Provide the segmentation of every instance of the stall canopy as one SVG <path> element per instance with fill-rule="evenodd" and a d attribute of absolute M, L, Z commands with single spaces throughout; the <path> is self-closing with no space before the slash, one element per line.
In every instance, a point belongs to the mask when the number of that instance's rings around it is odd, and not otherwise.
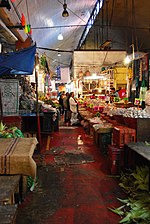
<path fill-rule="evenodd" d="M 4 54 L 0 54 L 0 75 L 8 74 L 23 75 L 31 75 L 33 72 L 35 59 L 36 47 L 36 43 L 35 45 L 25 49 L 18 51 Z"/>

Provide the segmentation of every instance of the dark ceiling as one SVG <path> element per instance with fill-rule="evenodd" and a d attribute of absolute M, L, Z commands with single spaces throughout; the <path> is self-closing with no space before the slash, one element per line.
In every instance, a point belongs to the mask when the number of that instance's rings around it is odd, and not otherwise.
<path fill-rule="evenodd" d="M 134 51 L 146 51 L 146 52 L 150 51 L 150 1 L 148 0 L 105 0 L 103 7 L 97 17 L 95 22 L 82 46 L 82 49 L 99 49 L 100 45 L 107 40 L 111 40 L 110 48 L 114 50 L 114 49 L 125 50 L 129 52 L 132 50 L 130 45 L 134 46 Z"/>

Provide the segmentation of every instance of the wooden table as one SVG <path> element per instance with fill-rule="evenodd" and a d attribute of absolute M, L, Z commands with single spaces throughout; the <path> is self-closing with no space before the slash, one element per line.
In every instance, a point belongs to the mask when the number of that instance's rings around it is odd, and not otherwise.
<path fill-rule="evenodd" d="M 135 142 L 137 143 L 132 142 L 130 143 L 125 145 L 124 150 L 124 160 L 125 158 L 124 162 L 125 168 L 130 168 L 130 162 L 129 160 L 131 160 L 131 156 L 132 154 L 132 159 L 135 165 L 137 165 L 143 161 L 140 160 L 143 160 L 145 166 L 146 164 L 149 168 L 149 175 L 150 173 L 150 146 L 148 146 L 143 142 Z M 150 189 L 150 174 L 149 176 L 149 191 Z M 130 159 L 129 158 L 130 155 Z"/>
<path fill-rule="evenodd" d="M 20 138 L 10 139 L 12 138 L 6 139 L 0 139 L 0 174 L 20 174 L 24 176 L 31 176 L 34 180 L 36 177 L 36 168 L 37 170 L 36 164 L 32 157 L 35 149 L 38 142 L 36 138 L 35 137 L 33 138 Z"/>

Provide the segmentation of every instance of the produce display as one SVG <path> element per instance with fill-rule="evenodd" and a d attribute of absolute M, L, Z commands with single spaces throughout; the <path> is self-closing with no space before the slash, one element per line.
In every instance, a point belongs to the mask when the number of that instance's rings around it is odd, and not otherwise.
<path fill-rule="evenodd" d="M 87 107 L 93 108 L 99 106 L 105 106 L 106 105 L 105 101 L 102 100 L 98 98 L 95 99 L 87 98 L 84 100 L 84 105 L 85 103 Z"/>
<path fill-rule="evenodd" d="M 96 123 L 94 124 L 101 123 L 102 123 L 102 121 L 99 117 L 96 117 L 88 119 L 90 123 Z"/>
<path fill-rule="evenodd" d="M 110 107 L 109 110 L 107 108 L 107 115 L 111 116 L 118 115 L 122 115 L 124 117 L 139 118 L 150 118 L 150 113 L 146 112 L 148 111 L 148 108 L 145 108 L 144 110 L 136 108 L 137 107 L 123 108 Z"/>
<path fill-rule="evenodd" d="M 142 110 L 140 110 L 133 108 L 128 108 L 127 110 L 126 108 L 126 112 L 122 115 L 125 117 L 138 118 L 150 118 L 150 114 L 146 112 L 146 109 Z"/>
<path fill-rule="evenodd" d="M 55 108 L 59 108 L 60 105 L 59 104 L 58 100 L 53 100 L 49 97 L 43 95 L 39 95 L 39 101 L 40 101 L 48 105 L 50 105 Z"/>
<path fill-rule="evenodd" d="M 99 130 L 101 128 L 105 129 L 106 127 L 106 129 L 111 128 L 113 128 L 113 125 L 110 123 L 109 123 L 102 121 L 102 122 L 98 124 L 94 124 L 93 127 L 95 131 Z"/>
<path fill-rule="evenodd" d="M 150 223 L 150 201 L 148 185 L 149 181 L 149 169 L 147 166 L 141 167 L 143 166 L 139 167 L 135 167 L 137 168 L 133 171 L 126 173 L 122 173 L 119 186 L 125 191 L 128 197 L 129 198 L 123 199 L 118 199 L 122 204 L 120 207 L 116 208 L 109 208 L 110 210 L 118 215 L 122 218 L 120 222 L 119 223 L 131 224 L 136 223 L 134 224 L 139 223 L 143 224 Z"/>
<path fill-rule="evenodd" d="M 111 116 L 118 115 L 124 115 L 122 114 L 126 113 L 127 109 L 125 108 L 117 108 L 113 106 L 108 108 L 110 109 L 108 110 L 107 111 L 107 115 Z"/>
<path fill-rule="evenodd" d="M 16 127 L 7 128 L 1 121 L 0 126 L 0 138 L 23 138 L 24 136 L 20 129 L 19 129 Z"/>

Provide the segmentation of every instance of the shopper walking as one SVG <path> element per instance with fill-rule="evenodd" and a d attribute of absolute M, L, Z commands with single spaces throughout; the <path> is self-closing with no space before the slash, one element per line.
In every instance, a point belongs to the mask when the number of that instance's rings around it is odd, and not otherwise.
<path fill-rule="evenodd" d="M 71 114 L 71 125 L 77 124 L 78 122 L 78 120 L 77 115 L 78 117 L 77 103 L 74 97 L 74 92 L 71 92 L 70 95 L 69 102 Z"/>

